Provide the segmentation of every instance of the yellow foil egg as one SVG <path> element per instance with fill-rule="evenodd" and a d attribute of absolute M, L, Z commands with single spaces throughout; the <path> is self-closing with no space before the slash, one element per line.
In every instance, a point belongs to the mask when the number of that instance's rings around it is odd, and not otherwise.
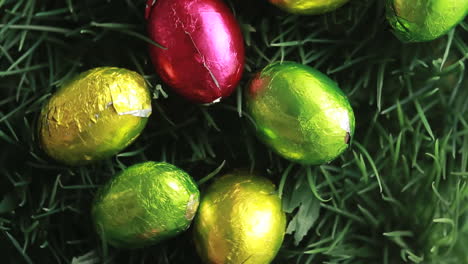
<path fill-rule="evenodd" d="M 273 260 L 281 246 L 284 237 L 286 222 L 285 214 L 282 210 L 281 201 L 276 192 L 274 184 L 265 178 L 249 174 L 248 172 L 236 172 L 222 177 L 213 183 L 203 195 L 195 222 L 195 243 L 199 254 L 206 263 L 221 264 L 267 264 Z"/>
<path fill-rule="evenodd" d="M 332 11 L 340 7 L 350 0 L 268 0 L 273 4 L 291 13 L 311 15 L 312 14 L 320 14 Z"/>
<path fill-rule="evenodd" d="M 54 94 L 43 108 L 39 119 L 39 137 L 41 145 L 45 152 L 54 159 L 70 165 L 83 164 L 110 157 L 125 148 L 137 138 L 144 127 L 152 111 L 150 94 L 142 76 L 135 72 L 120 68 L 106 67 L 101 67 L 84 72 L 64 85 Z"/>

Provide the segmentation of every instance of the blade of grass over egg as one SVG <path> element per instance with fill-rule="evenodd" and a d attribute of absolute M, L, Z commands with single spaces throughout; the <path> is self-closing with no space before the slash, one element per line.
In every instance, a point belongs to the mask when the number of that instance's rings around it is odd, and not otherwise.
<path fill-rule="evenodd" d="M 225 159 L 217 168 L 206 176 L 201 179 L 198 181 L 197 182 L 198 185 L 202 185 L 214 177 L 222 170 L 226 163 Z"/>

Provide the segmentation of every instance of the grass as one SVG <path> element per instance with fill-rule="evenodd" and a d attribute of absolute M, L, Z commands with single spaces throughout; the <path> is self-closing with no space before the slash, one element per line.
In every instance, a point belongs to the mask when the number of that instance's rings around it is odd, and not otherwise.
<path fill-rule="evenodd" d="M 250 168 L 273 180 L 279 188 L 289 220 L 288 233 L 275 263 L 468 263 L 468 185 L 468 89 L 465 66 L 468 55 L 467 37 L 468 25 L 465 21 L 446 36 L 428 43 L 403 44 L 392 35 L 385 19 L 384 0 L 355 0 L 335 12 L 320 16 L 300 17 L 283 13 L 264 1 L 229 1 L 245 35 L 247 54 L 246 72 L 237 92 L 220 104 L 208 107 L 189 104 L 174 94 L 154 73 L 148 55 L 143 13 L 145 1 L 106 1 L 102 0 L 64 1 L 0 0 L 0 249 L 2 263 L 198 263 L 190 232 L 151 248 L 129 251 L 114 249 L 102 243 L 93 231 L 89 215 L 90 204 L 98 187 L 123 168 L 145 160 L 168 161 L 188 171 L 203 188 L 215 177 L 236 168 Z M 357 130 L 351 149 L 331 164 L 313 167 L 303 167 L 280 158 L 256 140 L 248 116 L 243 113 L 242 91 L 251 76 L 267 64 L 279 60 L 292 60 L 315 67 L 337 81 L 348 96 L 356 114 Z M 125 67 L 141 73 L 152 87 L 154 112 L 142 136 L 131 146 L 115 157 L 86 167 L 66 167 L 51 160 L 39 149 L 35 134 L 37 117 L 42 105 L 63 82 L 80 72 L 98 66 Z"/>

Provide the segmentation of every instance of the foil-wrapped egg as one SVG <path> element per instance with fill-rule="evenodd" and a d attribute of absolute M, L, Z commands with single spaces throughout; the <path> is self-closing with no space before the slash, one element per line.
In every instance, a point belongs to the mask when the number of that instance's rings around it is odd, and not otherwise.
<path fill-rule="evenodd" d="M 97 232 L 105 242 L 120 248 L 137 248 L 147 246 L 177 235 L 189 227 L 199 205 L 199 191 L 197 185 L 187 173 L 173 165 L 166 163 L 146 162 L 129 167 L 117 175 L 99 190 L 92 207 L 92 215 Z"/>
<path fill-rule="evenodd" d="M 265 178 L 253 175 L 243 170 L 220 177 L 210 186 L 203 195 L 194 225 L 194 235 L 196 248 L 205 263 L 228 264 L 246 263 L 251 264 L 268 264 L 273 260 L 281 246 L 284 237 L 286 222 L 286 218 L 282 208 L 281 200 L 277 194 L 273 183 Z"/>
<path fill-rule="evenodd" d="M 351 139 L 354 134 L 355 122 L 353 111 L 347 98 L 337 85 L 330 78 L 311 67 L 291 62 L 277 62 L 267 66 L 251 80 L 246 92 L 247 110 L 255 124 L 257 136 L 262 141 L 283 157 L 296 162 L 309 165 L 316 165 L 330 162 L 347 149 Z"/>
<path fill-rule="evenodd" d="M 41 112 L 39 120 L 39 137 L 41 145 L 45 152 L 54 159 L 70 165 L 83 164 L 98 160 L 107 158 L 117 153 L 126 147 L 136 139 L 145 126 L 152 111 L 150 94 L 143 77 L 137 73 L 126 69 L 107 67 L 101 67 L 84 72 L 61 87 L 44 106 Z"/>
<path fill-rule="evenodd" d="M 320 14 L 332 11 L 340 7 L 350 0 L 268 0 L 273 4 L 288 12 L 292 13 L 310 15 L 316 14 Z"/>
<path fill-rule="evenodd" d="M 165 47 L 150 46 L 150 55 L 157 72 L 163 81 L 173 88 L 177 93 L 194 102 L 205 104 L 214 103 L 231 94 L 238 84 L 242 74 L 244 65 L 244 48 L 243 39 L 240 28 L 229 8 L 220 0 L 148 0 L 146 14 L 148 21 L 148 30 L 150 38 Z"/>
<path fill-rule="evenodd" d="M 468 12 L 468 0 L 386 0 L 387 14 L 387 18 L 394 30 L 394 34 L 403 41 L 408 42 L 420 42 L 433 40 L 445 34 L 462 20 Z"/>

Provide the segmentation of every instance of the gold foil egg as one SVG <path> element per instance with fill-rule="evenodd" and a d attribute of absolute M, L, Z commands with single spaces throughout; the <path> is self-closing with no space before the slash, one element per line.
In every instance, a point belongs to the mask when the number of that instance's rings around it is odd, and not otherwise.
<path fill-rule="evenodd" d="M 43 108 L 39 120 L 39 139 L 42 147 L 47 154 L 58 161 L 71 165 L 83 164 L 109 157 L 116 154 L 135 140 L 145 126 L 152 111 L 150 94 L 142 76 L 135 72 L 125 69 L 109 67 L 101 67 L 84 72 L 64 85 L 54 94 Z"/>
<path fill-rule="evenodd" d="M 301 14 L 307 15 L 320 14 L 332 11 L 340 7 L 350 0 L 268 0 L 273 4 L 288 12 L 292 13 Z"/>
<path fill-rule="evenodd" d="M 210 186 L 203 195 L 195 222 L 194 234 L 196 247 L 199 254 L 206 263 L 221 264 L 267 264 L 273 260 L 281 246 L 284 237 L 286 222 L 285 214 L 282 210 L 281 201 L 276 192 L 274 184 L 265 178 L 253 175 L 247 172 L 238 172 L 222 176 Z"/>

